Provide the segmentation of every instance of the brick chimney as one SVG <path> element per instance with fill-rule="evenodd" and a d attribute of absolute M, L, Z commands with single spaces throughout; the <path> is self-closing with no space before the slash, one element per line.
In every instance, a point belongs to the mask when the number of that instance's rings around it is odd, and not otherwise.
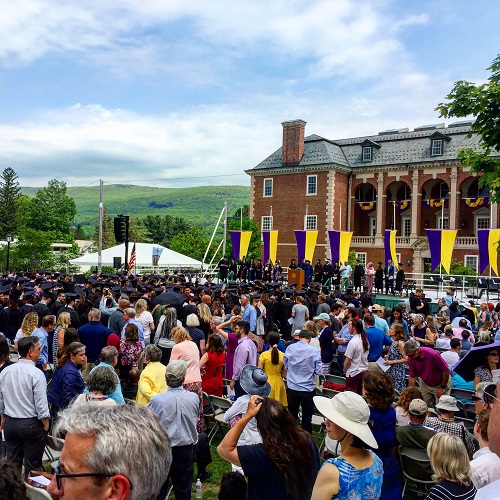
<path fill-rule="evenodd" d="M 282 122 L 283 130 L 282 159 L 282 166 L 294 166 L 299 164 L 304 154 L 304 135 L 306 122 L 302 120 L 294 120 Z"/>

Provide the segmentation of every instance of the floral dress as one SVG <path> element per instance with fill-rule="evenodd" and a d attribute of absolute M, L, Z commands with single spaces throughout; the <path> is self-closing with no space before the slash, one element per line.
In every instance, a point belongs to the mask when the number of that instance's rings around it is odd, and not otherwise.
<path fill-rule="evenodd" d="M 120 342 L 120 351 L 122 355 L 121 359 L 121 363 L 132 367 L 137 368 L 138 364 L 138 360 L 139 356 L 143 350 L 141 343 L 138 341 L 134 343 L 129 343 L 122 340 Z"/>
<path fill-rule="evenodd" d="M 479 377 L 481 383 L 482 382 L 492 382 L 493 380 L 491 372 L 485 367 L 487 366 L 479 366 L 481 367 L 477 367 L 474 371 L 474 374 Z"/>
<path fill-rule="evenodd" d="M 325 461 L 325 464 L 329 463 L 335 465 L 339 471 L 339 492 L 331 498 L 334 500 L 378 500 L 381 494 L 383 478 L 383 467 L 381 459 L 371 451 L 373 458 L 373 462 L 371 466 L 362 470 L 358 470 L 341 457 L 332 458 Z"/>
<path fill-rule="evenodd" d="M 400 364 L 396 364 L 390 365 L 389 369 L 387 372 L 392 379 L 393 380 L 395 389 L 400 393 L 406 388 L 405 367 L 404 363 Z M 394 342 L 391 346 L 389 350 L 388 357 L 389 360 L 399 360 L 403 358 L 403 356 L 399 350 L 398 346 L 399 342 Z"/>

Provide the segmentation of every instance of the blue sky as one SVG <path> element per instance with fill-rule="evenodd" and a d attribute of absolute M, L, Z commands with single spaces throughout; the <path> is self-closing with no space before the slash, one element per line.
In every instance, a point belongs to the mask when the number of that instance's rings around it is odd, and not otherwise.
<path fill-rule="evenodd" d="M 18 0 L 3 4 L 0 20 L 0 169 L 11 166 L 18 174 L 22 185 L 40 186 L 54 177 L 71 185 L 88 185 L 99 181 L 173 187 L 250 183 L 243 171 L 253 167 L 281 145 L 281 121 L 299 118 L 307 121 L 306 133 L 337 139 L 376 133 L 385 129 L 417 126 L 441 121 L 434 109 L 460 78 L 479 83 L 489 77 L 486 69 L 500 50 L 500 9 L 494 0 L 419 1 L 309 0 L 237 1 L 207 0 L 125 0 L 76 2 L 64 0 Z"/>

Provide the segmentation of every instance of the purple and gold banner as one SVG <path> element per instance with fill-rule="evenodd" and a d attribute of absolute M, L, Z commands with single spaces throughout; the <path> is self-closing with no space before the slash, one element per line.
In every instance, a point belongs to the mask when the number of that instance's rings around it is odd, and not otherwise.
<path fill-rule="evenodd" d="M 488 205 L 489 201 L 489 197 L 471 197 L 467 198 L 462 198 L 462 200 L 465 204 L 467 206 L 473 208 L 482 207 Z"/>
<path fill-rule="evenodd" d="M 401 213 L 408 209 L 410 207 L 411 201 L 409 200 L 400 200 L 395 202 L 398 209 L 399 213 Z"/>
<path fill-rule="evenodd" d="M 384 266 L 390 258 L 397 267 L 398 261 L 396 253 L 396 248 L 395 241 L 397 230 L 385 230 L 384 235 L 384 245 L 385 259 Z"/>
<path fill-rule="evenodd" d="M 276 260 L 277 253 L 278 235 L 278 230 L 273 230 L 271 231 L 262 231 L 263 257 L 263 262 L 267 263 L 270 258 L 273 263 L 277 261 Z"/>
<path fill-rule="evenodd" d="M 434 208 L 440 208 L 444 204 L 445 208 L 447 205 L 447 199 L 426 199 L 424 200 L 423 200 L 425 208 L 429 210 L 429 209 Z"/>
<path fill-rule="evenodd" d="M 428 239 L 431 258 L 431 273 L 441 264 L 449 275 L 453 249 L 457 233 L 457 230 L 426 229 Z"/>
<path fill-rule="evenodd" d="M 356 206 L 357 206 L 359 210 L 365 213 L 372 213 L 376 208 L 376 201 L 372 201 L 370 202 L 356 202 Z"/>
<path fill-rule="evenodd" d="M 349 249 L 353 232 L 341 231 L 333 230 L 329 230 L 328 234 L 330 246 L 332 263 L 341 262 L 343 263 L 348 260 Z"/>
<path fill-rule="evenodd" d="M 247 255 L 249 245 L 252 233 L 252 231 L 230 231 L 230 234 L 232 246 L 232 256 L 235 261 Z"/>
<path fill-rule="evenodd" d="M 307 230 L 295 230 L 296 244 L 297 244 L 298 262 L 302 262 L 306 260 L 313 261 L 314 251 L 316 244 L 318 233 L 318 231 Z"/>
<path fill-rule="evenodd" d="M 500 239 L 500 229 L 479 229 L 478 232 L 479 260 L 479 266 L 481 275 L 489 264 L 498 277 L 498 243 Z"/>

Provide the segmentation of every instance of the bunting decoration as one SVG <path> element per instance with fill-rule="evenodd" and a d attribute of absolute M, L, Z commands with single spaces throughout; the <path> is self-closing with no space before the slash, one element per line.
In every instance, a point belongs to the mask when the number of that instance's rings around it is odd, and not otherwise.
<path fill-rule="evenodd" d="M 446 204 L 447 200 L 448 199 L 445 198 L 441 199 L 424 199 L 424 205 L 426 209 L 437 208 L 443 207 L 442 206 L 444 202 L 444 204 L 446 208 Z"/>
<path fill-rule="evenodd" d="M 351 240 L 353 232 L 341 231 L 333 230 L 329 230 L 328 233 L 329 240 L 331 253 L 331 259 L 332 263 L 341 262 L 345 262 L 348 258 Z"/>
<path fill-rule="evenodd" d="M 295 230 L 295 235 L 297 247 L 298 257 L 298 262 L 302 262 L 306 260 L 313 261 L 314 251 L 316 244 L 318 233 L 318 231 L 306 230 Z"/>
<path fill-rule="evenodd" d="M 153 267 L 158 267 L 159 260 L 161 255 L 163 251 L 163 248 L 159 247 L 153 247 L 152 250 L 152 263 Z"/>
<path fill-rule="evenodd" d="M 376 208 L 376 201 L 372 201 L 370 202 L 356 202 L 356 207 L 363 212 L 368 213 L 368 214 L 373 212 Z"/>
<path fill-rule="evenodd" d="M 401 213 L 408 209 L 410 206 L 411 201 L 409 200 L 400 200 L 395 202 L 398 209 L 399 213 Z"/>
<path fill-rule="evenodd" d="M 136 261 L 136 244 L 134 243 L 128 264 L 128 272 L 131 272 L 135 265 Z"/>
<path fill-rule="evenodd" d="M 471 197 L 469 198 L 462 198 L 463 202 L 469 207 L 473 208 L 482 207 L 488 205 L 489 201 L 489 197 Z"/>
<path fill-rule="evenodd" d="M 426 229 L 431 257 L 431 273 L 441 264 L 449 275 L 452 255 L 455 241 L 457 234 L 457 230 Z"/>
<path fill-rule="evenodd" d="M 497 249 L 500 238 L 500 229 L 479 229 L 478 232 L 479 260 L 480 273 L 483 273 L 486 267 L 490 265 L 492 270 L 498 277 L 498 253 Z"/>
<path fill-rule="evenodd" d="M 385 257 L 384 266 L 390 258 L 394 264 L 397 265 L 398 261 L 396 253 L 396 245 L 395 241 L 397 230 L 385 230 L 384 235 L 384 253 Z"/>
<path fill-rule="evenodd" d="M 267 262 L 270 258 L 272 262 L 276 262 L 277 251 L 278 237 L 278 230 L 272 230 L 270 231 L 262 231 L 261 236 L 262 234 L 263 254 L 263 262 Z"/>
<path fill-rule="evenodd" d="M 247 255 L 250 241 L 252 233 L 252 231 L 230 231 L 230 235 L 232 246 L 232 255 L 234 260 L 236 261 Z"/>

